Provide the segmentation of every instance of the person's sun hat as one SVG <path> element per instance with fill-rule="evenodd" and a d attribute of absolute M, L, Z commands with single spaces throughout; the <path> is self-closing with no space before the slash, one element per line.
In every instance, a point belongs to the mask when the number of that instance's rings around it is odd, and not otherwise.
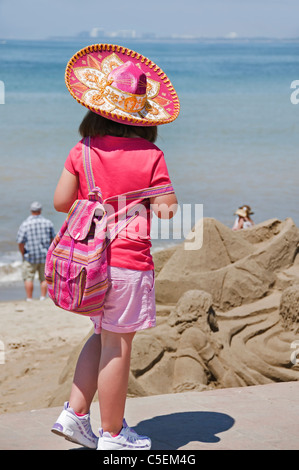
<path fill-rule="evenodd" d="M 247 213 L 247 215 L 251 215 L 255 213 L 252 211 L 250 206 L 248 205 L 242 205 L 244 206 L 240 206 L 239 209 L 242 209 L 246 211 Z"/>
<path fill-rule="evenodd" d="M 251 207 L 247 205 L 242 205 L 244 206 L 240 206 L 236 212 L 233 214 L 243 217 L 248 217 L 250 215 L 254 214 L 254 212 L 252 212 Z"/>
<path fill-rule="evenodd" d="M 30 206 L 30 210 L 33 212 L 37 212 L 42 210 L 42 204 L 37 201 L 33 201 L 35 202 L 32 202 Z"/>
<path fill-rule="evenodd" d="M 238 209 L 234 214 L 240 216 L 244 218 L 247 217 L 247 213 L 246 211 L 242 209 Z"/>
<path fill-rule="evenodd" d="M 65 81 L 70 94 L 82 105 L 94 112 L 113 121 L 136 126 L 154 126 L 169 123 L 176 119 L 180 110 L 180 103 L 175 89 L 167 76 L 158 65 L 139 53 L 124 47 L 108 44 L 95 44 L 79 50 L 68 62 L 65 73 Z"/>

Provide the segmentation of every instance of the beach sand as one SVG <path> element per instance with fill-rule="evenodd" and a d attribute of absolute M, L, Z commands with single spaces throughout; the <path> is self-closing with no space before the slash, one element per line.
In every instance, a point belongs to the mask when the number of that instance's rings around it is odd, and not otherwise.
<path fill-rule="evenodd" d="M 57 308 L 49 298 L 43 301 L 35 300 L 28 302 L 20 300 L 0 303 L 0 378 L 1 390 L 0 413 L 46 408 L 54 390 L 57 390 L 59 377 L 71 353 L 91 330 L 92 326 L 90 319 Z"/>

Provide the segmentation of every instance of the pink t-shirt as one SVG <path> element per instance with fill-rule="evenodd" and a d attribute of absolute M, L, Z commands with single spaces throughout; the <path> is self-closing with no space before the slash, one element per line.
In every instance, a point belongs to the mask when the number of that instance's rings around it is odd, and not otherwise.
<path fill-rule="evenodd" d="M 159 185 L 171 184 L 163 153 L 157 146 L 142 138 L 131 138 L 108 136 L 91 138 L 91 158 L 94 177 L 96 185 L 102 190 L 103 200 L 129 192 Z M 107 253 L 109 265 L 113 266 L 146 271 L 154 268 L 151 254 L 150 227 L 151 217 L 149 200 L 147 199 L 139 207 L 140 213 L 127 228 L 122 231 L 109 247 Z M 87 199 L 88 189 L 83 165 L 82 148 L 82 140 L 70 151 L 64 166 L 71 173 L 79 177 L 78 199 Z M 119 202 L 109 203 L 108 214 L 117 213 L 120 208 Z M 129 206 L 142 201 L 135 200 L 128 203 Z M 112 217 L 114 222 L 118 218 Z"/>

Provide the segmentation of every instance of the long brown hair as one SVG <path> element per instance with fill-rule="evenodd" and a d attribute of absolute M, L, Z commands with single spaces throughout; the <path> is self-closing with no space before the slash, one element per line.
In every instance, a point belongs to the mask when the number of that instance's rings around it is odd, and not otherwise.
<path fill-rule="evenodd" d="M 142 126 L 133 126 L 120 123 L 107 119 L 89 110 L 83 119 L 79 127 L 79 133 L 83 138 L 88 136 L 93 137 L 97 135 L 102 136 L 106 135 L 110 135 L 120 137 L 132 137 L 132 135 L 138 136 L 143 138 L 153 143 L 156 141 L 158 133 L 157 130 L 157 126 L 150 126 L 146 127 Z"/>

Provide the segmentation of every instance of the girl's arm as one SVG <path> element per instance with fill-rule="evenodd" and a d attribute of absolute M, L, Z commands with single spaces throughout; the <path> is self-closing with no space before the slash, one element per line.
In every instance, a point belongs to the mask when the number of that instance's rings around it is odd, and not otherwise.
<path fill-rule="evenodd" d="M 68 213 L 72 205 L 78 197 L 78 177 L 70 172 L 64 168 L 56 188 L 54 195 L 54 208 L 59 212 L 63 212 Z"/>
<path fill-rule="evenodd" d="M 233 224 L 232 230 L 234 231 L 238 230 L 239 221 L 239 217 L 236 217 L 235 221 L 234 222 L 234 226 Z"/>
<path fill-rule="evenodd" d="M 243 229 L 244 218 L 243 217 L 239 217 L 237 225 L 232 229 L 235 231 Z"/>
<path fill-rule="evenodd" d="M 150 198 L 151 207 L 153 211 L 158 218 L 165 219 L 169 219 L 173 218 L 177 210 L 178 206 L 178 202 L 175 194 L 174 193 Z"/>

